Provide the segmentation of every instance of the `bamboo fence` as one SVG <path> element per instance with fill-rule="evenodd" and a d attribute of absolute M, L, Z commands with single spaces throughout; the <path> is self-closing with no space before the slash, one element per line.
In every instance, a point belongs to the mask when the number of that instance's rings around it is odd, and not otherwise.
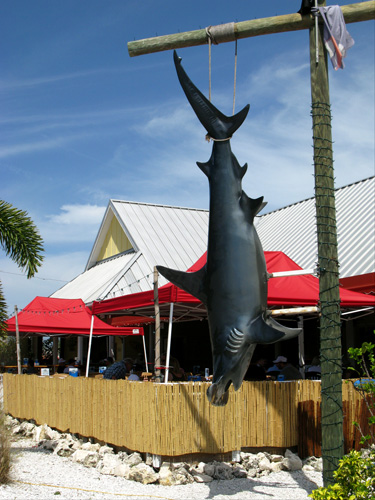
<path fill-rule="evenodd" d="M 301 437 L 301 414 L 298 409 L 302 402 L 314 402 L 313 409 L 320 401 L 320 382 L 307 380 L 287 382 L 244 382 L 237 392 L 231 390 L 228 404 L 224 407 L 213 407 L 206 398 L 207 382 L 160 384 L 149 382 L 130 382 L 122 380 L 108 380 L 78 377 L 41 377 L 34 375 L 22 375 L 4 374 L 4 411 L 16 418 L 36 421 L 37 425 L 46 424 L 61 431 L 74 433 L 131 450 L 165 456 L 178 456 L 197 453 L 204 454 L 221 454 L 248 448 L 284 448 L 297 446 Z M 358 420 L 360 396 L 351 385 L 343 382 L 343 398 L 348 421 Z M 316 426 L 317 414 L 309 412 Z M 354 432 L 353 426 L 347 425 L 348 432 Z M 348 441 L 353 440 L 353 436 L 348 436 Z"/>

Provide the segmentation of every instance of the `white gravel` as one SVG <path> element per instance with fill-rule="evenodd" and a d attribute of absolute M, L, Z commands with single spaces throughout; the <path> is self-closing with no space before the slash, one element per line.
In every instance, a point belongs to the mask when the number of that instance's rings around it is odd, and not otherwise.
<path fill-rule="evenodd" d="M 273 473 L 267 476 L 253 479 L 236 479 L 224 481 L 215 480 L 210 483 L 202 484 L 196 483 L 178 486 L 145 485 L 118 477 L 102 475 L 94 468 L 87 468 L 74 462 L 68 458 L 64 458 L 36 447 L 36 442 L 30 439 L 20 439 L 12 443 L 13 466 L 12 471 L 12 484 L 0 486 L 0 499 L 10 500 L 17 499 L 36 499 L 40 500 L 49 499 L 99 499 L 103 500 L 116 499 L 148 500 L 159 499 L 182 500 L 198 499 L 229 500 L 246 499 L 298 500 L 307 499 L 312 490 L 322 485 L 322 473 L 308 471 L 286 472 Z"/>

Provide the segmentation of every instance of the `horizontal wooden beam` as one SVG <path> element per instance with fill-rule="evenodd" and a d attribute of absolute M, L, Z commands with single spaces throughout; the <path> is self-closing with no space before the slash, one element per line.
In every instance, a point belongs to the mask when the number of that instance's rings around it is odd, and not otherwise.
<path fill-rule="evenodd" d="M 226 34 L 222 40 L 218 40 L 219 43 L 226 42 L 263 35 L 292 31 L 297 31 L 307 29 L 313 25 L 314 21 L 312 16 L 302 16 L 297 13 L 233 23 L 231 23 L 232 35 Z M 128 52 L 131 57 L 152 53 L 187 47 L 203 45 L 208 43 L 206 29 L 198 30 L 156 37 L 144 39 L 128 42 Z M 351 23 L 375 19 L 375 0 L 347 5 L 341 7 L 344 17 L 346 23 Z"/>

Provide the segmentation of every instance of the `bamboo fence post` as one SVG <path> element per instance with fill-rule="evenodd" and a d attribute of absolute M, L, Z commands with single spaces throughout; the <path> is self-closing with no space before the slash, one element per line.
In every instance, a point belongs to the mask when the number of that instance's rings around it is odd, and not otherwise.
<path fill-rule="evenodd" d="M 315 193 L 318 247 L 319 293 L 321 314 L 320 325 L 320 349 L 322 373 L 321 378 L 322 412 L 322 437 L 323 479 L 325 485 L 334 482 L 333 473 L 344 453 L 343 441 L 342 382 L 340 304 L 335 201 L 330 102 L 327 62 L 327 54 L 323 41 L 323 24 L 318 26 L 318 46 L 316 46 L 316 29 L 314 24 L 310 30 L 310 58 L 312 109 L 314 158 Z M 318 6 L 325 5 L 325 0 L 319 0 Z M 316 56 L 318 51 L 318 63 Z"/>
<path fill-rule="evenodd" d="M 302 16 L 297 13 L 285 15 L 245 21 L 234 23 L 228 23 L 228 28 L 222 38 L 214 37 L 218 43 L 223 43 L 256 36 L 308 29 L 312 27 L 314 23 L 314 19 L 310 16 Z M 128 52 L 130 57 L 181 48 L 203 45 L 208 43 L 207 31 L 204 29 L 149 38 L 128 42 Z M 370 20 L 375 18 L 375 0 L 342 6 L 341 7 L 344 17 L 346 23 L 356 22 Z"/>

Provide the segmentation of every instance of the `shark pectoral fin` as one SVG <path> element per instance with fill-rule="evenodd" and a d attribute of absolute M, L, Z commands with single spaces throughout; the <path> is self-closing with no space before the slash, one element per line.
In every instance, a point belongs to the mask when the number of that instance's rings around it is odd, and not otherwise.
<path fill-rule="evenodd" d="M 271 327 L 282 332 L 284 335 L 280 340 L 285 341 L 283 340 L 288 340 L 294 338 L 299 335 L 302 331 L 302 328 L 290 328 L 280 324 L 272 318 L 268 317 L 265 321 Z"/>
<path fill-rule="evenodd" d="M 206 265 L 198 271 L 190 273 L 171 269 L 167 268 L 163 266 L 156 266 L 158 271 L 167 279 L 175 285 L 199 299 L 202 303 L 207 304 L 206 281 Z"/>
<path fill-rule="evenodd" d="M 269 344 L 274 343 L 283 339 L 286 334 L 285 330 L 292 330 L 284 327 L 275 321 L 269 322 L 269 318 L 266 322 L 261 314 L 251 325 L 251 331 L 250 340 L 252 343 L 265 344 Z"/>
<path fill-rule="evenodd" d="M 255 216 L 264 208 L 265 204 L 263 201 L 263 196 L 256 199 L 253 199 L 247 196 L 245 192 L 242 191 L 240 202 L 242 208 L 248 220 L 252 222 Z"/>

